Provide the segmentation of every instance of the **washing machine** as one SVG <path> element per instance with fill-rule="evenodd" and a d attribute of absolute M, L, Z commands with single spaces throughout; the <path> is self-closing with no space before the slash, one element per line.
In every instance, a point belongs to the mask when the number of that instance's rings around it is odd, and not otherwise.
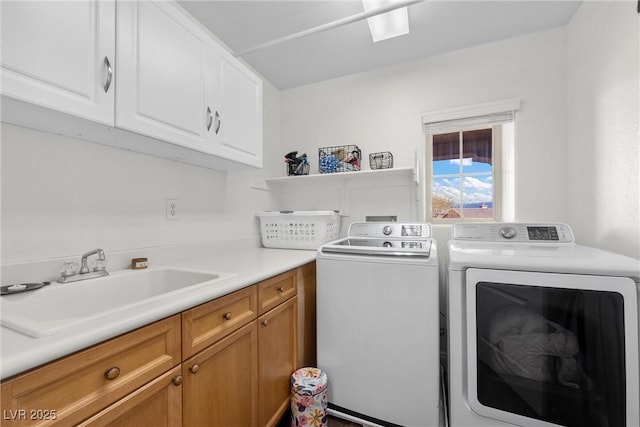
<path fill-rule="evenodd" d="M 451 427 L 505 426 L 631 427 L 639 425 L 638 297 L 640 290 L 640 261 L 624 256 L 576 244 L 571 228 L 564 224 L 485 223 L 454 225 L 448 246 L 447 277 L 448 368 L 449 418 Z"/>
<path fill-rule="evenodd" d="M 317 258 L 317 365 L 328 374 L 329 414 L 367 426 L 413 426 L 434 427 L 439 425 L 439 274 L 436 242 L 431 239 L 431 226 L 427 223 L 351 223 L 347 237 L 319 247 Z"/>

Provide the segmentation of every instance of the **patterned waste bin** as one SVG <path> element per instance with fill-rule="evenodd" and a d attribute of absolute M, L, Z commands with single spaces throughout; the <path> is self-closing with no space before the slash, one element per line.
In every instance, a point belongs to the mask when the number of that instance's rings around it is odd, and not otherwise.
<path fill-rule="evenodd" d="M 297 427 L 302 426 L 323 427 L 327 427 L 327 376 L 325 372 L 317 368 L 309 367 L 305 367 L 294 372 L 291 378 L 291 427 Z"/>

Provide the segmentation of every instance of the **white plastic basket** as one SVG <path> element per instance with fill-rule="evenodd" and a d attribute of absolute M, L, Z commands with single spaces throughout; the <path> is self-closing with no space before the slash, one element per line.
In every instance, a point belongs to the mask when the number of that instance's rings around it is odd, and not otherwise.
<path fill-rule="evenodd" d="M 256 215 L 260 218 L 263 246 L 270 248 L 301 249 L 317 250 L 323 243 L 337 239 L 340 231 L 340 214 L 334 211 L 285 211 L 283 212 L 260 212 Z"/>

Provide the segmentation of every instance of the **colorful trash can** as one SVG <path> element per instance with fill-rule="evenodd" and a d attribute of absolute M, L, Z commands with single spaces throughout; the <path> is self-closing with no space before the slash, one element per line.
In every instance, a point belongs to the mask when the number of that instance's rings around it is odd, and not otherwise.
<path fill-rule="evenodd" d="M 291 427 L 297 427 L 304 426 L 323 427 L 327 427 L 327 376 L 325 372 L 317 368 L 309 367 L 301 368 L 294 372 L 291 378 Z"/>

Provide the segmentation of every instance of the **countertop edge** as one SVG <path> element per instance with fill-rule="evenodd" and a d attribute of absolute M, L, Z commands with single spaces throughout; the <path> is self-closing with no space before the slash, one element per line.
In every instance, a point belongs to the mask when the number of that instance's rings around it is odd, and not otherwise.
<path fill-rule="evenodd" d="M 123 313 L 115 313 L 107 324 L 88 322 L 62 333 L 44 338 L 32 338 L 4 327 L 0 328 L 0 378 L 4 380 L 107 340 L 132 331 L 161 319 L 168 317 L 254 284 L 266 279 L 314 261 L 316 257 L 316 251 L 256 248 L 254 249 L 233 251 L 223 254 L 162 265 L 164 267 L 192 268 L 202 270 L 231 272 L 236 275 L 210 288 L 200 289 L 192 294 L 183 294 L 170 303 L 147 308 L 141 313 L 130 313 L 124 318 L 118 318 Z"/>

